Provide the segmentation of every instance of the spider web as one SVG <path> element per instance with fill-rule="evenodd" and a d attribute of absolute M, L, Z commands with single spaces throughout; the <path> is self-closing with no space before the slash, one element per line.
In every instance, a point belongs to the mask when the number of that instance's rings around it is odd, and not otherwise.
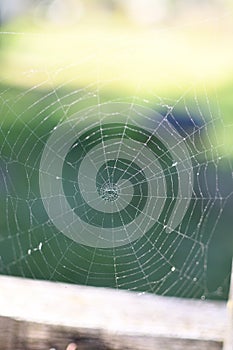
<path fill-rule="evenodd" d="M 71 63 L 42 71 L 32 68 L 22 72 L 21 77 L 27 78 L 27 87 L 12 87 L 7 78 L 2 80 L 0 97 L 1 109 L 1 169 L 0 177 L 1 205 L 0 259 L 0 272 L 4 274 L 89 285 L 184 297 L 227 299 L 230 264 L 232 251 L 231 216 L 233 184 L 231 158 L 224 153 L 224 144 L 219 134 L 226 130 L 218 104 L 218 98 L 213 105 L 206 92 L 197 93 L 194 87 L 188 88 L 177 97 L 159 95 L 154 88 L 144 92 L 146 99 L 136 92 L 133 96 L 125 93 L 120 97 L 106 93 L 114 78 L 104 81 L 98 77 L 97 81 L 80 88 L 82 78 L 73 75 L 74 71 L 82 70 L 82 63 L 77 64 Z M 1 36 L 11 35 L 25 38 L 28 34 L 7 33 L 1 32 Z M 32 83 L 40 74 L 39 84 Z"/>

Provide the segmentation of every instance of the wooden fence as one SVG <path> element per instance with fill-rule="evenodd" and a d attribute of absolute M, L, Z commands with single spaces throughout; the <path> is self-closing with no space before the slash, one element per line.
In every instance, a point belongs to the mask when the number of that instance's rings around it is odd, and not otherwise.
<path fill-rule="evenodd" d="M 102 288 L 78 286 L 67 284 L 43 281 L 38 281 L 12 277 L 0 276 L 0 350 L 92 350 L 182 350 L 221 350 L 233 350 L 233 333 L 232 302 L 192 300 L 158 296 Z"/>

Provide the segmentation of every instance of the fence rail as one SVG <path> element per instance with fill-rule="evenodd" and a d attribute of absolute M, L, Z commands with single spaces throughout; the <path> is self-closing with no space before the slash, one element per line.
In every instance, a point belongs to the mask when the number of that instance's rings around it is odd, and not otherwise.
<path fill-rule="evenodd" d="M 65 350 L 70 342 L 78 344 L 77 350 L 98 350 L 102 349 L 117 350 L 142 350 L 179 350 L 183 349 L 192 350 L 218 350 L 222 349 L 224 340 L 229 338 L 229 320 L 229 303 L 227 312 L 227 303 L 220 301 L 194 300 L 157 296 L 102 288 L 78 286 L 67 284 L 43 281 L 38 281 L 12 277 L 0 276 L 0 350 L 43 350 L 47 349 Z"/>

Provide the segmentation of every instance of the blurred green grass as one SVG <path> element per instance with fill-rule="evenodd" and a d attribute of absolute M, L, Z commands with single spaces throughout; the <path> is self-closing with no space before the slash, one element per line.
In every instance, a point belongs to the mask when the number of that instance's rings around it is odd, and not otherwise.
<path fill-rule="evenodd" d="M 15 88 L 32 89 L 39 91 L 49 91 L 62 90 L 77 91 L 77 101 L 83 88 L 86 93 L 96 91 L 98 101 L 102 101 L 130 97 L 140 98 L 142 104 L 144 99 L 148 99 L 149 103 L 156 105 L 156 99 L 175 101 L 184 96 L 187 101 L 187 105 L 191 105 L 195 99 L 202 102 L 202 106 L 211 105 L 213 118 L 221 118 L 226 128 L 219 129 L 219 137 L 220 143 L 224 140 L 224 153 L 233 155 L 233 143 L 232 139 L 233 123 L 232 115 L 233 105 L 233 47 L 231 43 L 233 25 L 229 29 L 229 23 L 211 21 L 195 23 L 189 21 L 172 26 L 153 28 L 141 28 L 128 23 L 118 16 L 112 19 L 90 15 L 85 21 L 81 21 L 77 26 L 58 26 L 41 21 L 36 23 L 28 18 L 21 19 L 1 28 L 0 41 L 1 48 L 0 57 L 1 70 L 0 77 L 3 92 L 7 86 L 14 87 L 7 92 L 14 97 Z M 79 110 L 87 105 L 80 100 L 80 104 L 75 107 Z"/>

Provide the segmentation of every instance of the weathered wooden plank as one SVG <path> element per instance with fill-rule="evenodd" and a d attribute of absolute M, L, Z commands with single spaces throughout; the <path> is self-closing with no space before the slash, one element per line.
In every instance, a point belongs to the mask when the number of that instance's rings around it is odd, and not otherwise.
<path fill-rule="evenodd" d="M 227 306 L 227 318 L 226 331 L 225 329 L 226 336 L 224 341 L 224 345 L 223 349 L 226 350 L 232 350 L 233 348 L 233 260 L 232 263 L 231 275 L 230 284 L 230 288 L 228 301 Z"/>
<path fill-rule="evenodd" d="M 103 331 L 95 330 L 76 329 L 74 328 L 48 325 L 14 320 L 6 318 L 0 318 L 0 327 L 1 339 L 0 350 L 46 350 L 66 350 L 71 343 L 77 344 L 77 350 L 143 350 L 191 350 L 222 350 L 222 342 L 207 340 L 185 339 L 162 337 L 154 337 L 146 335 L 130 335 L 119 333 L 108 333 Z M 3 334 L 7 329 L 7 337 Z M 5 325 L 3 329 L 1 325 Z"/>
<path fill-rule="evenodd" d="M 164 297 L 100 288 L 78 286 L 66 284 L 42 281 L 37 281 L 11 277 L 0 276 L 0 315 L 15 319 L 16 324 L 11 320 L 7 321 L 9 330 L 11 326 L 13 336 L 8 334 L 9 342 L 17 340 L 14 349 L 26 349 L 35 350 L 50 349 L 64 350 L 68 343 L 75 339 L 94 338 L 94 341 L 99 341 L 104 350 L 104 344 L 110 349 L 146 349 L 150 350 L 189 349 L 195 350 L 221 349 L 224 336 L 226 321 L 226 303 L 209 301 L 193 300 Z M 3 342 L 5 322 L 1 321 L 1 337 L 0 350 L 12 349 L 11 345 L 7 348 Z"/>
<path fill-rule="evenodd" d="M 14 337 L 16 333 L 17 335 L 17 321 L 14 320 L 9 318 L 1 317 L 0 318 L 0 349 L 3 349 L 3 345 L 6 350 L 10 349 L 14 349 Z"/>

